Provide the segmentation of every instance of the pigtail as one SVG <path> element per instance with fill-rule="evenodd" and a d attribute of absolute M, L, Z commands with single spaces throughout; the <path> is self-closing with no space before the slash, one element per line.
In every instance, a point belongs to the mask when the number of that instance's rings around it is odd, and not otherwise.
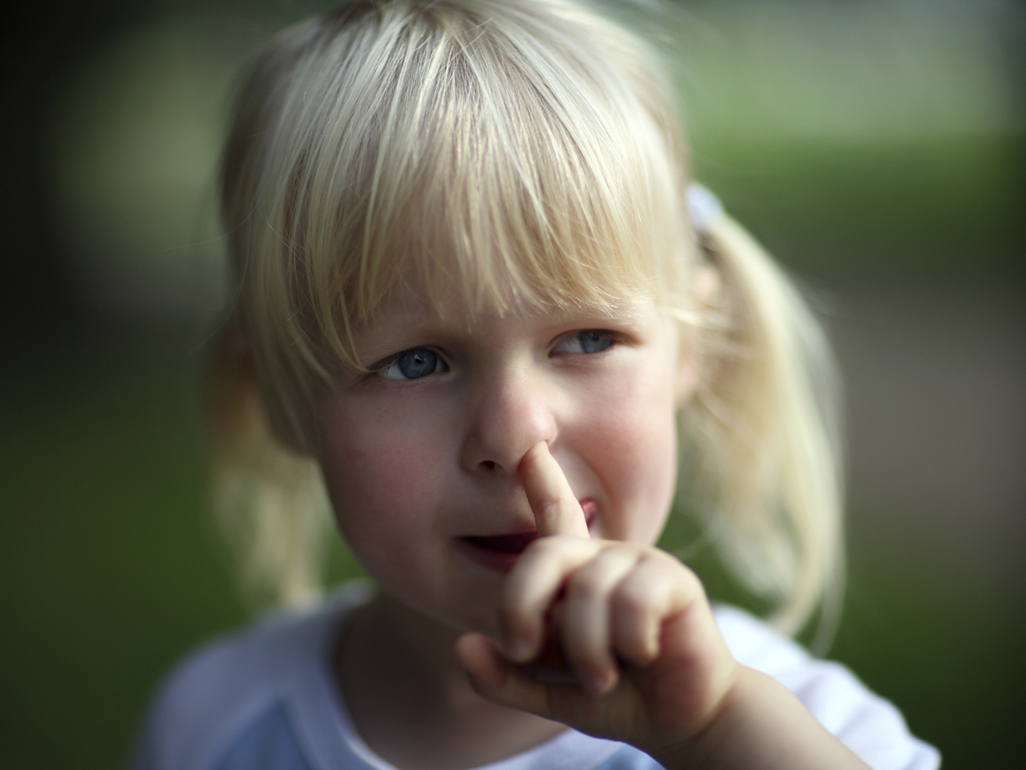
<path fill-rule="evenodd" d="M 685 484 L 692 484 L 727 567 L 752 591 L 771 600 L 776 608 L 772 620 L 783 632 L 796 633 L 818 609 L 820 621 L 814 646 L 826 645 L 836 627 L 840 607 L 843 576 L 842 482 L 838 408 L 839 391 L 833 358 L 824 334 L 791 281 L 743 228 L 720 212 L 701 227 L 700 252 L 719 276 L 719 295 L 704 314 L 700 381 L 693 402 L 682 416 L 686 467 Z"/>
<path fill-rule="evenodd" d="M 289 449 L 273 436 L 257 385 L 251 352 L 241 331 L 230 321 L 215 345 L 208 363 L 206 412 L 213 452 L 211 498 L 215 521 L 232 551 L 245 598 L 255 605 L 273 604 L 300 605 L 317 598 L 320 590 L 321 575 L 330 523 L 326 495 L 317 465 L 311 457 Z"/>

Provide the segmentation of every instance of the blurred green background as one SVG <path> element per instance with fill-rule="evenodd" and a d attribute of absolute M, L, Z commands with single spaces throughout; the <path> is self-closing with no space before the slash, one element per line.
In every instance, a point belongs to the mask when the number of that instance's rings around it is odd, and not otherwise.
<path fill-rule="evenodd" d="M 831 652 L 902 709 L 915 732 L 942 748 L 946 768 L 1022 768 L 1021 725 L 1026 713 L 1026 567 L 1026 330 L 1023 285 L 1026 136 L 1026 15 L 1020 5 L 999 0 L 722 1 L 681 3 L 651 32 L 683 62 L 677 74 L 694 151 L 694 170 L 808 287 L 836 341 L 847 384 L 850 457 L 850 586 L 842 626 Z M 0 260 L 3 359 L 0 386 L 0 768 L 124 767 L 148 699 L 164 671 L 191 646 L 246 620 L 228 560 L 204 512 L 205 444 L 199 417 L 199 380 L 206 343 L 221 316 L 219 244 L 212 214 L 213 170 L 228 97 L 239 62 L 276 28 L 326 6 L 311 0 L 96 2 L 89 4 L 35 4 L 2 30 L 4 254 Z M 733 595 L 706 553 L 713 595 Z M 332 562 L 336 579 L 352 572 L 341 551 Z"/>

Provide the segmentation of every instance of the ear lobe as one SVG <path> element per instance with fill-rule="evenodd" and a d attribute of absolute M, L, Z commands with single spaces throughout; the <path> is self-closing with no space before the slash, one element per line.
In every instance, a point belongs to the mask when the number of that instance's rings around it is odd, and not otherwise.
<path fill-rule="evenodd" d="M 219 455 L 249 434 L 254 415 L 261 409 L 257 392 L 252 350 L 244 333 L 237 324 L 229 320 L 219 334 L 209 356 L 207 370 L 205 411 Z"/>
<path fill-rule="evenodd" d="M 309 450 L 299 445 L 298 440 L 288 431 L 277 425 L 268 407 L 268 399 L 257 372 L 255 351 L 248 336 L 238 323 L 230 320 L 221 331 L 211 356 L 209 370 L 207 411 L 209 423 L 214 427 L 215 439 L 229 438 L 233 441 L 251 441 L 261 436 L 296 454 L 309 454 Z"/>
<path fill-rule="evenodd" d="M 719 272 L 710 265 L 703 264 L 696 269 L 693 280 L 694 284 L 693 299 L 693 320 L 684 326 L 679 343 L 676 386 L 676 404 L 678 409 L 682 408 L 691 400 L 701 375 L 702 362 L 700 358 L 703 350 L 702 337 L 706 332 L 708 315 L 718 300 L 722 286 Z"/>
<path fill-rule="evenodd" d="M 230 323 L 222 332 L 218 347 L 217 354 L 221 359 L 227 371 L 231 372 L 238 381 L 256 384 L 256 373 L 254 352 L 248 336 L 237 323 Z"/>

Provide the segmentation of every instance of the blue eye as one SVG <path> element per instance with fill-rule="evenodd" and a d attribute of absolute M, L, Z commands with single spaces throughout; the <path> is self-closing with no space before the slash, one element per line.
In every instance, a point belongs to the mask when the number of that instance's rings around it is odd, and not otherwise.
<path fill-rule="evenodd" d="M 445 370 L 443 362 L 437 354 L 427 348 L 415 348 L 403 352 L 383 363 L 377 370 L 378 375 L 388 380 L 415 380 Z"/>
<path fill-rule="evenodd" d="M 599 330 L 585 330 L 568 335 L 559 341 L 553 349 L 554 354 L 594 354 L 602 352 L 610 348 L 615 343 L 615 336 L 610 332 Z"/>

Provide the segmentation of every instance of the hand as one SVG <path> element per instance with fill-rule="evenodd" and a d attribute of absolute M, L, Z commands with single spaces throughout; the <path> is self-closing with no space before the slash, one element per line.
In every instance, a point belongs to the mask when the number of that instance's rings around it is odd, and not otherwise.
<path fill-rule="evenodd" d="M 502 639 L 498 644 L 480 634 L 464 634 L 457 643 L 457 651 L 478 693 L 491 700 L 553 719 L 590 734 L 630 743 L 657 758 L 675 752 L 711 721 L 734 683 L 739 668 L 719 634 L 699 579 L 678 560 L 655 548 L 634 543 L 591 539 L 583 512 L 563 473 L 542 442 L 526 453 L 518 469 L 541 535 L 522 556 L 507 578 L 499 610 Z M 534 675 L 528 664 L 536 660 L 551 635 L 555 635 L 575 682 Z"/>

